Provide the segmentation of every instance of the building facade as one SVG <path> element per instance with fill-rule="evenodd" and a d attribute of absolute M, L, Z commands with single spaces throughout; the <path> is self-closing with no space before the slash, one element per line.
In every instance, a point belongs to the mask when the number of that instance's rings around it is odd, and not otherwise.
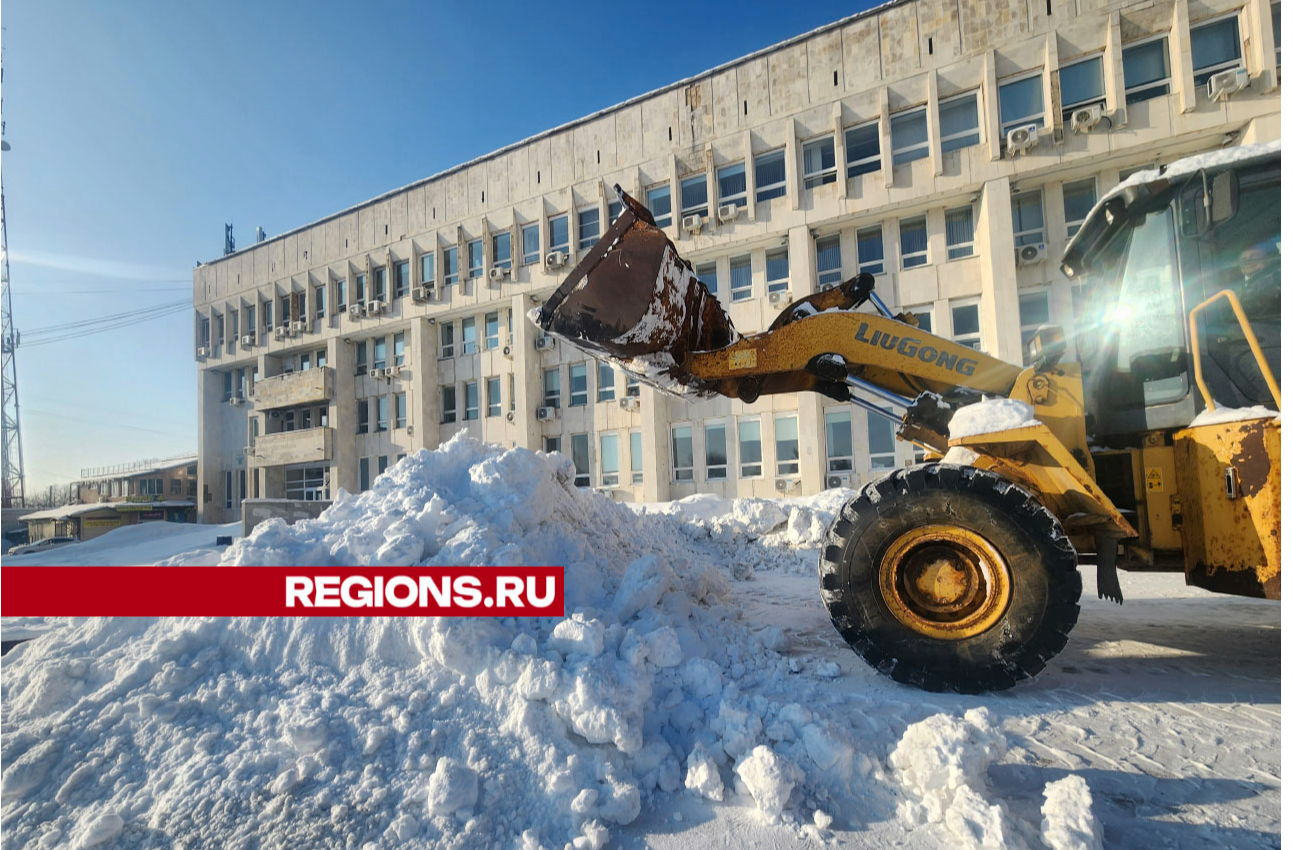
<path fill-rule="evenodd" d="M 541 337 L 525 314 L 549 295 L 617 213 L 614 184 L 641 199 L 719 297 L 742 333 L 765 329 L 788 301 L 866 270 L 889 306 L 915 312 L 928 329 L 1018 363 L 1027 334 L 1044 321 L 1062 324 L 1073 339 L 1081 295 L 1057 269 L 1062 246 L 1097 198 L 1128 173 L 1202 150 L 1279 138 L 1279 4 L 1263 0 L 900 0 L 840 21 L 522 142 L 198 267 L 194 272 L 195 346 L 199 367 L 199 511 L 204 522 L 232 521 L 243 498 L 320 499 L 365 488 L 398 458 L 464 431 L 490 442 L 561 452 L 574 459 L 580 485 L 607 488 L 617 499 L 657 501 L 705 491 L 730 496 L 810 494 L 828 486 L 856 485 L 916 459 L 884 420 L 813 395 L 689 402 L 628 383 L 624 374 Z"/>
<path fill-rule="evenodd" d="M 82 469 L 80 479 L 72 484 L 72 502 L 82 504 L 135 501 L 140 502 L 152 500 L 188 501 L 191 506 L 196 506 L 198 474 L 198 458 L 196 453 L 168 458 L 143 460 L 109 467 Z"/>

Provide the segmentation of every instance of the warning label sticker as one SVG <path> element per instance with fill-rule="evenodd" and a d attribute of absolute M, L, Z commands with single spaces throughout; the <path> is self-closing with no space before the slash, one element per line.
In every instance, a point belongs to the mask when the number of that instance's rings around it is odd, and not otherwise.
<path fill-rule="evenodd" d="M 1150 467 L 1146 469 L 1146 487 L 1148 491 L 1163 491 L 1163 475 L 1162 468 L 1158 467 Z"/>

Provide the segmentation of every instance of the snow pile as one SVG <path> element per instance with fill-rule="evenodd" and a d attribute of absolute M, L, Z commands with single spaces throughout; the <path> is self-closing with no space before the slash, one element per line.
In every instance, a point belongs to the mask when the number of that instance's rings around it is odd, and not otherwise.
<path fill-rule="evenodd" d="M 785 534 L 797 509 L 809 534 L 820 509 L 749 500 L 714 520 L 715 538 L 670 515 L 638 511 L 573 485 L 573 465 L 563 457 L 487 446 L 460 435 L 434 451 L 407 457 L 358 497 L 343 494 L 318 520 L 266 523 L 223 552 L 224 564 L 565 564 L 566 619 L 301 618 L 297 619 L 85 619 L 17 647 L 4 660 L 4 811 L 7 846 L 51 846 L 61 840 L 105 840 L 119 818 L 121 841 L 134 845 L 155 831 L 178 846 L 318 845 L 324 832 L 339 845 L 602 847 L 615 826 L 633 822 L 649 799 L 690 792 L 709 800 L 736 799 L 768 816 L 810 826 L 819 817 L 848 815 L 874 794 L 875 768 L 893 739 L 834 717 L 827 678 L 794 675 L 801 662 L 781 656 L 726 601 L 733 551 L 756 563 L 771 544 L 737 542 L 747 535 Z"/>
<path fill-rule="evenodd" d="M 1256 406 L 1240 408 L 1229 408 L 1219 405 L 1213 410 L 1205 410 L 1201 413 L 1190 423 L 1189 427 L 1197 427 L 1222 424 L 1240 421 L 1270 418 L 1280 416 L 1279 411 L 1266 408 L 1262 406 Z"/>
<path fill-rule="evenodd" d="M 1102 850 L 1103 844 L 1102 828 L 1092 813 L 1092 797 L 1088 786 L 1084 779 L 1076 774 L 1048 783 L 1044 792 L 1045 801 L 1042 807 L 1042 832 L 1046 845 L 1053 850 Z"/>
<path fill-rule="evenodd" d="M 1034 416 L 1034 408 L 1026 403 L 1013 399 L 1000 398 L 987 400 L 962 407 L 954 412 L 948 426 L 950 439 L 963 438 L 1041 424 Z"/>

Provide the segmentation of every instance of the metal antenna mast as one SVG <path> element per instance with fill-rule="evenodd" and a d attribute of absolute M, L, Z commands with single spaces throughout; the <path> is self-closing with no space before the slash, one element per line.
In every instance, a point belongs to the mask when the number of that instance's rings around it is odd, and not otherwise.
<path fill-rule="evenodd" d="M 3 508 L 25 507 L 25 478 L 23 462 L 15 355 L 19 340 L 13 324 L 7 239 L 7 213 L 5 207 L 2 178 L 0 180 L 0 269 L 2 281 L 0 341 L 0 365 L 2 369 L 2 407 L 3 489 Z M 0 151 L 9 151 L 9 144 L 0 140 Z M 0 118 L 0 137 L 5 126 Z M 0 86 L 3 79 L 3 70 L 0 66 Z"/>

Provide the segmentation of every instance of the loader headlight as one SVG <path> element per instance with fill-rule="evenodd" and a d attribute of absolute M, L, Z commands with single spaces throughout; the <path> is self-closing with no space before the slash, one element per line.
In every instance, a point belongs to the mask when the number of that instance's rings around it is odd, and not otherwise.
<path fill-rule="evenodd" d="M 1052 370 L 1063 358 L 1066 353 L 1067 343 L 1063 328 L 1057 325 L 1046 324 L 1037 329 L 1028 343 L 1027 358 L 1030 366 L 1038 372 Z"/>

